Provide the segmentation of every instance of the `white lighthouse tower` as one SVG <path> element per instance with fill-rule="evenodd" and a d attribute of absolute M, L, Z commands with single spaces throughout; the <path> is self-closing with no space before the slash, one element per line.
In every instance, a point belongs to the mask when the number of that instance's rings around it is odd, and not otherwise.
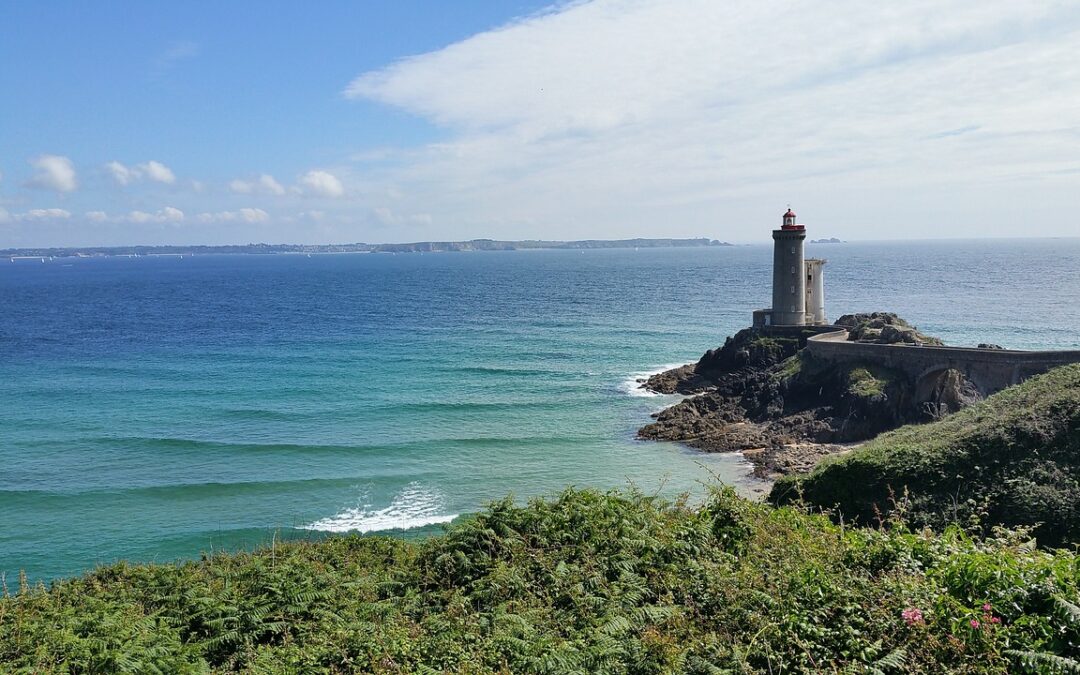
<path fill-rule="evenodd" d="M 827 262 L 822 259 L 804 259 L 805 226 L 796 223 L 796 213 L 789 208 L 782 216 L 782 226 L 771 233 L 774 241 L 772 290 L 772 307 L 767 310 L 754 311 L 754 326 L 790 326 L 821 325 L 827 323 L 824 301 L 823 267 Z"/>

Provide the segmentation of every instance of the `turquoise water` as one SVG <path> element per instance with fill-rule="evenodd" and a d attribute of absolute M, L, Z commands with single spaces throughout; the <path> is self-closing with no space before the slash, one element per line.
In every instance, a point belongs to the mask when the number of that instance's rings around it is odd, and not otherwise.
<path fill-rule="evenodd" d="M 633 483 L 647 491 L 696 490 L 712 474 L 750 494 L 761 488 L 738 455 L 702 455 L 673 444 L 638 443 L 632 436 L 650 413 L 676 400 L 634 391 L 634 377 L 695 358 L 749 322 L 750 310 L 767 304 L 771 250 L 766 246 L 700 249 L 544 251 L 426 255 L 252 256 L 24 261 L 0 265 L 0 571 L 48 580 L 121 558 L 164 561 L 286 537 L 350 530 L 416 535 L 511 492 L 519 498 L 550 494 L 568 485 L 612 487 Z M 956 345 L 988 341 L 1016 348 L 1080 348 L 1080 239 L 1057 240 L 811 245 L 809 253 L 825 257 L 828 313 L 890 309 Z"/>

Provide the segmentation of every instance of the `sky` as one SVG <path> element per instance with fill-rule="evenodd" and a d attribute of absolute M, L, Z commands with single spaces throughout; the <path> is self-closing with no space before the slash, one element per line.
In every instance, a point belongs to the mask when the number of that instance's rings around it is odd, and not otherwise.
<path fill-rule="evenodd" d="M 918 0 L 882 4 L 863 0 L 587 0 L 557 3 L 522 0 L 397 0 L 389 2 L 0 2 L 0 247 L 182 244 L 398 242 L 427 240 L 706 237 L 736 242 L 765 242 L 790 204 L 812 236 L 862 240 L 956 237 L 1080 236 L 1080 1 Z"/>

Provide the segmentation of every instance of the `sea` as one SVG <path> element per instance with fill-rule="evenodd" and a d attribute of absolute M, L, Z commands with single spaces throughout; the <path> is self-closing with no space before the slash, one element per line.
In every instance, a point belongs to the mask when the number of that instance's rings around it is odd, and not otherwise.
<path fill-rule="evenodd" d="M 518 501 L 551 496 L 570 486 L 699 497 L 712 485 L 726 482 L 748 496 L 766 489 L 739 454 L 702 454 L 676 444 L 636 441 L 635 431 L 676 397 L 650 395 L 637 387 L 647 374 L 693 360 L 750 322 L 751 310 L 769 305 L 771 247 L 762 245 L 699 248 L 552 250 L 429 254 L 225 255 L 0 261 L 0 576 L 11 588 L 21 570 L 33 581 L 50 581 L 119 560 L 168 562 L 283 540 L 350 532 L 403 537 L 427 536 L 458 517 L 511 494 Z M 889 310 L 956 346 L 988 342 L 1019 349 L 1080 348 L 1080 239 L 1060 239 L 885 242 L 807 245 L 807 255 L 825 258 L 826 307 L 831 319 L 850 312 Z"/>

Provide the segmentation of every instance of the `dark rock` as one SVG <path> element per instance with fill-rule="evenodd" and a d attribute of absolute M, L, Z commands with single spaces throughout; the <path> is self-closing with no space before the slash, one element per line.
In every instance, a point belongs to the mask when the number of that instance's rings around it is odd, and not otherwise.
<path fill-rule="evenodd" d="M 969 406 L 983 399 L 982 392 L 957 369 L 946 369 L 934 378 L 923 380 L 915 394 L 923 412 L 924 421 L 934 420 Z"/>
<path fill-rule="evenodd" d="M 703 392 L 711 388 L 714 384 L 709 380 L 695 373 L 695 364 L 687 364 L 676 368 L 653 375 L 646 379 L 639 381 L 640 387 L 660 394 L 678 394 L 689 395 Z"/>
<path fill-rule="evenodd" d="M 802 349 L 806 337 L 770 337 L 748 328 L 727 339 L 722 347 L 706 352 L 699 361 L 650 377 L 643 386 L 664 393 L 680 393 L 692 396 L 658 413 L 652 422 L 638 430 L 639 439 L 678 441 L 707 452 L 743 451 L 760 476 L 806 470 L 822 457 L 906 423 L 926 420 L 927 416 L 947 414 L 978 400 L 978 391 L 958 372 L 944 374 L 918 391 L 909 377 L 871 363 L 838 365 L 817 362 Z M 894 344 L 940 344 L 939 340 L 923 335 L 894 313 L 846 314 L 836 322 L 862 339 Z"/>
<path fill-rule="evenodd" d="M 692 395 L 714 389 L 725 376 L 734 372 L 764 370 L 795 354 L 805 343 L 805 339 L 789 338 L 768 337 L 760 335 L 751 329 L 744 329 L 733 336 L 729 336 L 722 347 L 708 350 L 695 364 L 689 364 L 654 375 L 642 382 L 641 387 L 658 393 Z"/>

